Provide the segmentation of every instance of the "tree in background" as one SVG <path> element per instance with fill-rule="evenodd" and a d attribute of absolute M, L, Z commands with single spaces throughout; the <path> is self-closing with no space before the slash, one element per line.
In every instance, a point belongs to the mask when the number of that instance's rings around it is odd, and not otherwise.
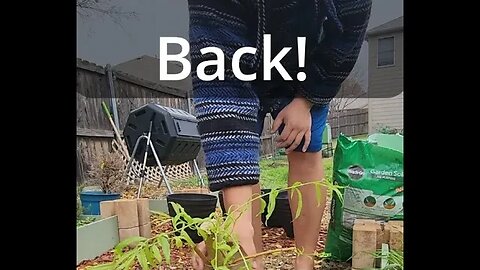
<path fill-rule="evenodd" d="M 336 124 L 331 128 L 337 128 L 335 134 L 339 134 L 342 132 L 340 123 L 340 119 L 343 114 L 349 107 L 351 105 L 360 98 L 366 98 L 367 96 L 366 87 L 364 87 L 363 78 L 366 78 L 363 75 L 363 70 L 356 67 L 342 84 L 339 91 L 334 99 L 330 103 L 329 107 L 329 111 L 331 118 L 335 120 Z"/>
<path fill-rule="evenodd" d="M 124 19 L 129 19 L 138 15 L 133 11 L 125 11 L 119 6 L 115 4 L 116 0 L 77 0 L 76 3 L 77 10 L 77 14 L 81 17 L 85 19 L 94 16 L 105 17 L 109 17 L 112 21 L 118 25 L 123 28 L 123 24 L 122 23 Z"/>

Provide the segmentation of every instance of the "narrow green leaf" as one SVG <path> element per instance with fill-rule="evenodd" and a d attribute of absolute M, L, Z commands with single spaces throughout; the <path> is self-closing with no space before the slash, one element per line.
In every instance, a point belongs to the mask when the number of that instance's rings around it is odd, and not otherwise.
<path fill-rule="evenodd" d="M 87 270 L 115 270 L 113 261 L 109 263 L 101 264 L 93 266 L 91 266 L 87 267 Z"/>
<path fill-rule="evenodd" d="M 271 216 L 272 215 L 275 208 L 276 203 L 276 199 L 278 195 L 279 191 L 277 189 L 274 189 L 270 192 L 269 197 L 269 201 L 267 209 L 267 214 L 266 219 L 268 223 L 268 220 Z"/>
<path fill-rule="evenodd" d="M 187 222 L 185 223 L 191 224 L 195 223 L 193 222 L 193 218 L 185 212 L 181 212 L 183 213 L 180 213 L 181 218 Z"/>
<path fill-rule="evenodd" d="M 177 248 L 181 248 L 183 245 L 182 241 L 180 241 L 182 240 L 178 237 L 173 238 L 175 239 L 175 244 Z"/>
<path fill-rule="evenodd" d="M 232 215 L 227 215 L 224 222 L 223 227 L 226 228 L 233 228 L 232 224 L 234 223 L 234 217 L 233 219 Z"/>
<path fill-rule="evenodd" d="M 147 260 L 149 264 L 153 266 L 154 265 L 155 265 L 154 255 L 153 254 L 151 250 L 150 251 L 150 246 L 146 246 L 143 250 L 145 253 L 146 260 Z M 156 244 L 151 245 L 153 246 Z"/>
<path fill-rule="evenodd" d="M 162 249 L 165 259 L 166 263 L 169 264 L 170 264 L 170 245 L 167 238 L 163 237 L 160 237 L 159 239 Z"/>
<path fill-rule="evenodd" d="M 170 202 L 173 208 L 175 213 L 176 213 L 174 217 L 172 217 L 172 223 L 174 227 L 177 227 L 179 224 L 180 219 L 182 215 L 183 209 L 179 204 L 172 202 Z"/>
<path fill-rule="evenodd" d="M 321 203 L 321 186 L 319 182 L 315 182 L 315 187 L 317 202 L 317 207 L 319 207 Z"/>
<path fill-rule="evenodd" d="M 130 250 L 120 255 L 116 255 L 117 258 L 116 259 L 114 262 L 115 263 L 115 267 L 113 268 L 117 268 L 120 265 L 126 261 L 131 257 L 134 256 L 134 250 Z"/>
<path fill-rule="evenodd" d="M 227 251 L 227 252 L 231 250 L 231 246 L 227 245 L 229 244 L 223 243 L 217 246 L 218 251 L 219 250 Z"/>
<path fill-rule="evenodd" d="M 195 244 L 187 233 L 183 230 L 180 233 L 181 237 L 186 241 L 187 241 L 187 242 L 191 247 L 195 246 Z"/>
<path fill-rule="evenodd" d="M 229 262 L 233 257 L 239 250 L 239 246 L 238 244 L 234 244 L 232 248 L 227 253 L 225 256 L 224 261 Z"/>
<path fill-rule="evenodd" d="M 192 218 L 192 223 L 199 224 L 203 223 L 204 221 L 204 219 L 202 218 Z"/>
<path fill-rule="evenodd" d="M 204 240 L 207 239 L 207 232 L 201 228 L 197 228 L 197 231 L 198 233 Z"/>
<path fill-rule="evenodd" d="M 299 188 L 295 188 L 294 190 L 295 190 L 297 194 L 298 200 L 297 206 L 296 213 L 294 220 L 298 218 L 300 216 L 303 205 L 303 199 L 302 194 Z"/>
<path fill-rule="evenodd" d="M 296 182 L 292 185 L 294 188 L 299 188 L 303 183 L 299 181 L 298 181 Z"/>
<path fill-rule="evenodd" d="M 175 215 L 172 219 L 172 225 L 176 228 L 181 224 L 177 224 L 179 223 L 180 216 L 179 215 Z"/>
<path fill-rule="evenodd" d="M 134 263 L 136 257 L 134 253 L 130 253 L 129 259 L 123 263 L 115 267 L 116 270 L 123 270 L 123 269 L 127 270 L 127 269 L 129 270 Z"/>
<path fill-rule="evenodd" d="M 319 253 L 315 253 L 315 256 L 318 258 L 329 258 L 331 257 L 331 253 L 321 252 Z"/>
<path fill-rule="evenodd" d="M 152 251 L 153 255 L 157 261 L 159 265 L 160 264 L 162 263 L 162 257 L 160 253 L 160 251 L 156 244 L 155 244 L 153 245 L 152 246 Z"/>
<path fill-rule="evenodd" d="M 263 213 L 267 205 L 266 201 L 262 198 L 258 198 L 260 199 L 260 211 L 257 215 L 257 217 Z"/>
<path fill-rule="evenodd" d="M 134 236 L 136 237 L 131 237 L 126 239 L 121 242 L 115 247 L 114 251 L 116 255 L 120 255 L 123 253 L 123 249 L 132 243 L 137 242 L 141 242 L 147 240 L 147 238 L 138 236 Z"/>
<path fill-rule="evenodd" d="M 139 252 L 136 257 L 137 257 L 138 262 L 139 262 L 141 267 L 142 267 L 143 270 L 148 270 L 149 268 L 147 260 L 144 252 Z"/>
<path fill-rule="evenodd" d="M 173 223 L 175 227 L 176 228 L 178 229 L 188 225 L 186 223 L 184 220 L 178 220 L 174 223 Z M 181 217 L 179 216 L 175 216 L 179 218 Z"/>
<path fill-rule="evenodd" d="M 170 202 L 170 203 L 172 206 L 174 210 L 174 211 L 177 215 L 181 213 L 182 212 L 181 208 L 183 208 L 178 204 L 174 202 Z"/>

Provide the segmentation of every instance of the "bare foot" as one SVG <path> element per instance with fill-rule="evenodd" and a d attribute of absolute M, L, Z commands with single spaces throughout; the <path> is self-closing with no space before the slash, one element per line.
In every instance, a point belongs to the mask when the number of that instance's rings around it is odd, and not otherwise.
<path fill-rule="evenodd" d="M 254 262 L 254 266 L 255 268 L 253 269 L 258 270 L 264 270 L 264 267 L 263 256 L 261 257 L 257 257 Z"/>
<path fill-rule="evenodd" d="M 205 267 L 204 263 L 200 256 L 194 251 L 193 250 L 192 261 L 192 265 L 193 269 L 198 270 L 203 270 Z M 207 255 L 207 250 L 205 242 L 202 242 L 198 244 L 197 245 L 198 250 L 204 254 L 206 257 Z"/>
<path fill-rule="evenodd" d="M 204 270 L 205 268 L 205 264 L 201 257 L 194 251 L 193 250 L 192 259 L 191 257 L 192 262 L 192 266 L 194 270 Z M 252 262 L 252 264 L 253 270 L 262 270 L 264 269 L 263 258 L 261 257 L 256 257 Z M 200 242 L 202 243 L 197 244 L 197 249 L 207 257 L 208 256 L 207 252 L 207 248 L 205 242 Z M 247 246 L 247 250 L 251 250 L 254 246 L 253 247 L 251 242 L 250 244 L 248 239 L 244 239 L 243 242 L 248 244 L 245 245 L 241 243 L 242 249 L 245 250 L 245 246 Z M 253 255 L 248 253 L 245 255 Z"/>
<path fill-rule="evenodd" d="M 312 256 L 304 255 L 297 255 L 296 261 L 295 264 L 295 269 L 298 270 L 310 270 L 314 269 L 314 261 Z"/>

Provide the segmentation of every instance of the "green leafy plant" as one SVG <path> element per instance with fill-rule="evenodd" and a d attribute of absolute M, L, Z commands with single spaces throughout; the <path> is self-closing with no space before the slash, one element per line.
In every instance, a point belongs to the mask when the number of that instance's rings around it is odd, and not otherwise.
<path fill-rule="evenodd" d="M 96 219 L 93 217 L 86 217 L 84 218 L 77 218 L 76 225 L 78 227 L 86 225 L 91 223 L 95 221 Z"/>
<path fill-rule="evenodd" d="M 82 183 L 81 185 L 77 185 L 76 194 L 76 211 L 77 227 L 78 225 L 78 220 L 80 220 L 81 216 L 83 213 L 83 209 L 80 198 L 80 193 L 84 186 Z"/>
<path fill-rule="evenodd" d="M 265 210 L 266 202 L 261 198 L 268 195 L 267 220 L 275 209 L 276 198 L 281 191 L 290 190 L 292 195 L 296 194 L 299 200 L 294 219 L 299 218 L 303 205 L 303 200 L 300 188 L 309 185 L 314 185 L 319 205 L 321 200 L 321 188 L 325 187 L 330 191 L 335 193 L 343 199 L 341 187 L 327 180 L 304 183 L 298 182 L 286 188 L 272 189 L 270 193 L 256 194 L 248 201 L 234 210 L 229 209 L 226 214 L 215 212 L 206 218 L 191 218 L 179 204 L 172 203 L 176 215 L 171 217 L 164 213 L 155 213 L 163 217 L 161 225 L 171 222 L 174 229 L 169 232 L 163 232 L 151 238 L 135 237 L 124 240 L 115 247 L 113 262 L 94 266 L 90 269 L 100 270 L 109 269 L 130 269 L 134 264 L 138 263 L 142 269 L 151 269 L 163 264 L 171 264 L 170 256 L 171 246 L 175 246 L 179 248 L 185 243 L 193 249 L 203 261 L 207 269 L 223 270 L 234 269 L 251 269 L 250 259 L 264 255 L 288 251 L 294 251 L 298 254 L 303 252 L 293 247 L 265 251 L 249 256 L 245 254 L 233 232 L 233 226 L 239 215 L 238 211 L 243 212 L 256 200 L 261 200 L 261 214 Z M 205 242 L 207 249 L 207 255 L 203 254 L 197 247 L 185 230 L 187 229 L 195 229 Z M 327 257 L 329 254 L 308 254 L 318 257 Z M 136 243 L 134 248 L 126 248 L 130 245 Z"/>
<path fill-rule="evenodd" d="M 389 250 L 385 252 L 379 251 L 378 251 L 373 254 L 374 258 L 379 259 L 386 259 L 387 263 L 385 264 L 387 265 L 380 269 L 383 270 L 403 270 L 404 268 L 404 258 L 403 253 L 402 251 L 390 250 Z"/>
<path fill-rule="evenodd" d="M 398 129 L 385 125 L 380 125 L 376 128 L 377 132 L 385 134 L 399 134 L 403 135 L 403 129 Z"/>
<path fill-rule="evenodd" d="M 83 211 L 83 210 L 80 199 L 77 194 L 76 203 L 76 217 L 77 221 L 79 220 L 81 215 L 82 215 Z"/>

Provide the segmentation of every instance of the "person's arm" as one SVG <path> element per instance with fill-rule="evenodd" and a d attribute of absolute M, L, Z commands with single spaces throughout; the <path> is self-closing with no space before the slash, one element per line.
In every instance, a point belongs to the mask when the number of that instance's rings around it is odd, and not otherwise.
<path fill-rule="evenodd" d="M 343 82 L 351 72 L 358 58 L 362 44 L 363 44 L 369 20 L 371 8 L 371 0 L 357 0 L 343 1 L 334 5 L 331 0 L 325 0 L 326 7 L 331 15 L 324 24 L 325 37 L 310 59 L 312 61 L 307 60 L 306 66 L 307 80 L 299 83 L 297 92 L 313 104 L 324 105 L 328 104 L 337 94 Z"/>

